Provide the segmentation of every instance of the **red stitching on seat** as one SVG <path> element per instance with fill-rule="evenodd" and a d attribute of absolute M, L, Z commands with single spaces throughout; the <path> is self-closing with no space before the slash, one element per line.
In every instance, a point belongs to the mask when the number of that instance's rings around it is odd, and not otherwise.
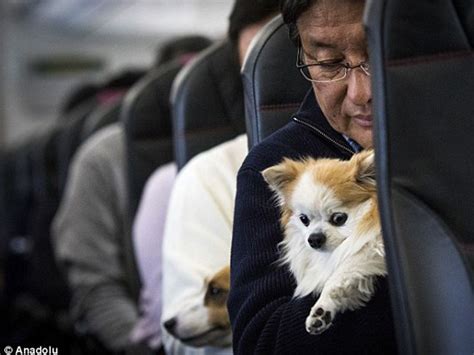
<path fill-rule="evenodd" d="M 263 105 L 258 108 L 262 111 L 268 111 L 283 110 L 292 108 L 299 107 L 301 103 L 290 103 L 286 104 L 279 104 Z"/>
<path fill-rule="evenodd" d="M 397 59 L 389 60 L 387 62 L 387 66 L 393 67 L 396 66 L 401 66 L 405 65 L 432 62 L 444 60 L 450 60 L 448 59 L 467 57 L 474 56 L 474 51 L 470 50 L 464 50 L 464 51 L 441 53 L 433 55 L 416 57 L 412 58 Z"/>

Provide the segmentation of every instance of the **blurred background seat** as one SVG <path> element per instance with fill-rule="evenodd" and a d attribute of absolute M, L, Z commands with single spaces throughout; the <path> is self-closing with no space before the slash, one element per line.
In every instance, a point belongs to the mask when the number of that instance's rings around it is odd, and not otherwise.
<path fill-rule="evenodd" d="M 173 135 L 175 159 L 179 169 L 183 167 L 193 156 L 214 146 L 235 137 L 240 134 L 245 132 L 244 111 L 242 89 L 238 57 L 233 45 L 228 39 L 214 45 L 205 51 L 190 65 L 181 72 L 174 85 L 172 93 L 173 121 Z"/>
<path fill-rule="evenodd" d="M 173 160 L 172 134 L 170 106 L 169 102 L 171 89 L 174 79 L 184 64 L 178 61 L 173 61 L 152 71 L 127 94 L 121 108 L 121 119 L 124 124 L 126 141 L 127 167 L 127 178 L 129 194 L 129 214 L 132 220 L 137 208 L 144 184 L 151 173 L 159 166 Z"/>
<path fill-rule="evenodd" d="M 157 167 L 173 160 L 173 151 L 170 106 L 169 101 L 172 83 L 184 64 L 178 61 L 173 61 L 152 71 L 127 94 L 120 111 L 121 120 L 124 126 L 125 134 L 126 165 L 125 167 L 128 198 L 128 205 L 127 218 L 129 227 L 123 241 L 127 266 L 127 274 L 134 298 L 138 301 L 140 283 L 133 250 L 131 232 L 131 226 L 147 179 Z"/>
<path fill-rule="evenodd" d="M 296 47 L 291 41 L 288 35 L 288 31 L 280 16 L 278 16 L 265 27 L 252 46 L 243 66 L 242 75 L 244 88 L 245 112 L 249 145 L 251 147 L 257 144 L 266 137 L 290 121 L 293 113 L 295 113 L 310 87 L 310 83 L 304 79 L 295 66 L 296 58 Z"/>

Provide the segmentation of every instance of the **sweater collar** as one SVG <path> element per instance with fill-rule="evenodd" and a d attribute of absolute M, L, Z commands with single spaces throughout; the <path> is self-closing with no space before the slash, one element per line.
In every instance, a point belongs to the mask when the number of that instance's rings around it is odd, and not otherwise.
<path fill-rule="evenodd" d="M 354 149 L 347 141 L 342 134 L 333 129 L 327 120 L 320 108 L 317 102 L 312 88 L 310 88 L 305 97 L 300 107 L 299 111 L 295 114 L 295 118 L 309 125 L 313 126 L 324 133 L 323 137 L 330 140 L 333 140 L 339 144 L 347 148 L 351 151 L 354 151 Z"/>

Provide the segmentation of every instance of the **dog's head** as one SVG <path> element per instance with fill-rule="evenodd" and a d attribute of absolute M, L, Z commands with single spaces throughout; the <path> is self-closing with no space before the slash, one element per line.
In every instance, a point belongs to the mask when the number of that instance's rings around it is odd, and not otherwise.
<path fill-rule="evenodd" d="M 356 231 L 363 233 L 374 226 L 374 219 L 378 224 L 374 161 L 373 151 L 367 151 L 354 155 L 350 161 L 344 161 L 332 159 L 308 159 L 301 161 L 286 159 L 281 163 L 267 169 L 262 172 L 264 178 L 275 193 L 282 210 L 282 225 L 285 230 L 285 237 L 294 236 L 303 240 L 307 247 L 323 252 L 332 251 L 338 247 L 341 243 Z"/>
<path fill-rule="evenodd" d="M 226 304 L 230 287 L 230 268 L 226 266 L 209 279 L 205 281 L 205 289 L 202 300 L 197 304 L 186 307 L 174 317 L 164 322 L 164 326 L 169 333 L 187 345 L 196 347 L 209 346 L 225 347 L 231 345 L 231 327 Z"/>

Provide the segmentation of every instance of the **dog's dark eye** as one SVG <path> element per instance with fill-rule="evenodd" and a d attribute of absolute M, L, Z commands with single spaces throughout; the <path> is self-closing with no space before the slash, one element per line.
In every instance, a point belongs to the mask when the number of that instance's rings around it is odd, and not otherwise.
<path fill-rule="evenodd" d="M 222 291 L 222 289 L 215 287 L 211 287 L 209 290 L 209 294 L 213 296 L 215 296 L 219 295 Z"/>
<path fill-rule="evenodd" d="M 310 224 L 310 220 L 309 219 L 305 214 L 301 214 L 299 217 L 300 221 L 306 226 L 308 226 Z"/>
<path fill-rule="evenodd" d="M 336 226 L 340 226 L 344 225 L 347 220 L 348 217 L 346 213 L 336 212 L 330 216 L 330 220 L 329 221 L 332 225 Z"/>

